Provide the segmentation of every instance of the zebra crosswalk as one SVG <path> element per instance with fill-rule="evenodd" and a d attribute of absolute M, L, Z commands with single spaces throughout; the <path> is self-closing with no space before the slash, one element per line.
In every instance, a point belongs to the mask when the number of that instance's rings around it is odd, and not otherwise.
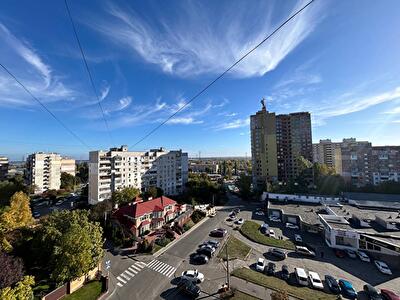
<path fill-rule="evenodd" d="M 142 262 L 136 262 L 130 266 L 123 272 L 116 277 L 118 281 L 117 280 L 117 284 L 120 288 L 121 287 L 125 284 L 141 271 L 141 270 L 147 266 L 148 265 Z"/>
<path fill-rule="evenodd" d="M 167 277 L 171 277 L 174 273 L 176 271 L 176 267 L 171 266 L 161 261 L 157 260 L 153 260 L 147 264 L 147 267 Z"/>

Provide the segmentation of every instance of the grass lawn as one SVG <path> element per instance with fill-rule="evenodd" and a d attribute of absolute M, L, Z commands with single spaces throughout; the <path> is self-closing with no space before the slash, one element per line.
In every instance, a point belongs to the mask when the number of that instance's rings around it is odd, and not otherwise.
<path fill-rule="evenodd" d="M 302 299 L 307 300 L 311 299 L 316 300 L 333 300 L 337 299 L 337 296 L 312 289 L 305 287 L 299 287 L 290 285 L 286 283 L 286 281 L 280 279 L 272 276 L 268 276 L 256 271 L 246 268 L 242 268 L 232 271 L 231 275 L 245 280 L 274 290 L 285 291 L 290 295 Z"/>
<path fill-rule="evenodd" d="M 155 253 L 162 248 L 163 248 L 163 247 L 157 244 L 154 244 L 154 246 L 151 252 L 151 254 L 154 254 Z"/>
<path fill-rule="evenodd" d="M 227 299 L 236 300 L 260 300 L 260 298 L 255 297 L 241 291 L 237 290 L 232 297 L 231 297 Z"/>
<path fill-rule="evenodd" d="M 225 259 L 226 257 L 226 246 L 228 243 L 228 251 L 229 259 L 239 259 L 244 260 L 250 251 L 251 247 L 239 240 L 232 236 L 230 236 L 227 241 L 219 252 L 218 257 L 221 258 Z"/>
<path fill-rule="evenodd" d="M 97 298 L 101 293 L 102 287 L 102 283 L 99 281 L 92 281 L 86 284 L 78 290 L 71 294 L 64 297 L 63 296 L 63 300 L 96 300 Z"/>
<path fill-rule="evenodd" d="M 295 246 L 293 242 L 289 240 L 282 240 L 276 239 L 266 236 L 259 231 L 260 226 L 258 223 L 251 221 L 245 221 L 243 225 L 241 226 L 240 231 L 244 236 L 253 241 L 262 244 L 274 247 L 285 248 L 285 249 L 294 250 Z"/>

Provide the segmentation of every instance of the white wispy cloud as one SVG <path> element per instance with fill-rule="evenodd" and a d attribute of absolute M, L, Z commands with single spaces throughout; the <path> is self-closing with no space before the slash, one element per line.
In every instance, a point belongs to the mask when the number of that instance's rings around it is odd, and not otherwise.
<path fill-rule="evenodd" d="M 205 121 L 201 120 L 196 120 L 192 117 L 176 117 L 178 118 L 173 118 L 168 121 L 167 123 L 170 124 L 181 124 L 185 125 L 194 124 L 201 124 Z"/>
<path fill-rule="evenodd" d="M 400 114 L 400 106 L 398 107 L 396 107 L 390 110 L 383 112 L 385 114 Z"/>
<path fill-rule="evenodd" d="M 31 92 L 45 102 L 51 102 L 63 100 L 73 100 L 77 94 L 75 91 L 67 87 L 60 81 L 58 76 L 53 75 L 53 70 L 39 55 L 35 49 L 27 42 L 17 38 L 4 24 L 0 22 L 0 38 L 3 42 L 4 47 L 0 49 L 0 53 L 3 57 L 7 57 L 8 61 L 12 60 L 16 62 L 17 67 L 14 66 L 12 70 L 20 79 Z M 21 88 L 14 80 L 2 72 L 0 74 L 0 105 L 26 106 L 37 105 Z M 17 54 L 23 61 L 16 59 Z"/>
<path fill-rule="evenodd" d="M 221 123 L 214 127 L 214 129 L 218 131 L 223 130 L 240 128 L 244 127 L 249 126 L 250 122 L 250 119 L 248 118 L 244 119 L 239 119 L 233 120 L 235 121 Z"/>
<path fill-rule="evenodd" d="M 219 7 L 222 13 L 216 22 L 215 9 L 200 2 L 181 2 L 182 6 L 176 9 L 176 15 L 162 14 L 150 18 L 143 12 L 139 13 L 128 7 L 120 7 L 114 4 L 110 3 L 106 10 L 109 15 L 95 18 L 89 25 L 123 48 L 131 49 L 144 60 L 149 63 L 159 66 L 163 72 L 185 76 L 220 73 L 263 39 L 277 27 L 280 22 L 302 6 L 305 2 L 301 1 L 283 13 L 275 10 L 271 2 L 249 2 L 244 10 L 233 3 L 228 6 Z M 281 61 L 312 33 L 318 23 L 322 18 L 321 3 L 316 2 L 291 21 L 269 40 L 233 69 L 230 74 L 241 77 L 261 76 L 277 67 Z M 266 12 L 262 18 L 257 17 L 260 11 Z"/>
<path fill-rule="evenodd" d="M 108 95 L 110 90 L 110 86 L 108 85 L 106 86 L 101 89 L 100 90 L 100 98 L 99 96 L 100 101 L 104 100 Z"/>

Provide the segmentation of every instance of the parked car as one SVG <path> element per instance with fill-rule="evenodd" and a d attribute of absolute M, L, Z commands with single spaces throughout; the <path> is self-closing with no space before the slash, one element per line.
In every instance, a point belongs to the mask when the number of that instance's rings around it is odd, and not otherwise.
<path fill-rule="evenodd" d="M 284 250 L 277 248 L 270 248 L 268 252 L 269 253 L 274 256 L 278 258 L 283 260 L 284 259 L 287 257 L 286 252 Z"/>
<path fill-rule="evenodd" d="M 309 271 L 308 275 L 309 275 L 310 284 L 312 288 L 317 289 L 323 290 L 324 288 L 323 284 L 318 273 L 310 271 Z"/>
<path fill-rule="evenodd" d="M 346 255 L 344 251 L 340 249 L 335 249 L 334 252 L 335 250 L 335 255 L 340 258 L 344 258 Z"/>
<path fill-rule="evenodd" d="M 261 225 L 260 228 L 260 232 L 264 234 L 265 234 L 267 233 L 269 229 L 269 225 L 266 223 L 265 223 Z"/>
<path fill-rule="evenodd" d="M 264 212 L 262 211 L 256 211 L 255 214 L 260 216 L 264 216 Z"/>
<path fill-rule="evenodd" d="M 361 259 L 360 260 L 364 261 L 365 262 L 370 262 L 370 259 L 368 255 L 364 252 L 360 251 L 356 251 L 357 256 Z"/>
<path fill-rule="evenodd" d="M 356 299 L 357 297 L 357 293 L 350 282 L 346 280 L 342 279 L 339 279 L 338 283 L 341 290 L 342 295 L 349 298 L 350 299 Z"/>
<path fill-rule="evenodd" d="M 275 222 L 281 222 L 280 218 L 276 216 L 270 216 L 269 219 L 270 221 Z"/>
<path fill-rule="evenodd" d="M 265 268 L 265 262 L 264 258 L 259 258 L 256 265 L 256 270 L 260 272 L 263 272 Z"/>
<path fill-rule="evenodd" d="M 293 229 L 299 229 L 299 226 L 291 223 L 286 223 L 286 228 Z"/>
<path fill-rule="evenodd" d="M 311 250 L 310 251 L 307 247 L 301 246 L 296 246 L 295 248 L 295 252 L 299 254 L 311 257 L 315 257 L 315 252 Z"/>
<path fill-rule="evenodd" d="M 209 216 L 210 217 L 212 218 L 216 216 L 216 213 L 214 212 L 212 213 L 210 213 Z"/>
<path fill-rule="evenodd" d="M 196 269 L 197 270 L 188 270 L 183 272 L 181 276 L 183 278 L 181 279 L 186 279 L 191 281 L 195 283 L 200 283 L 204 281 L 204 275 L 201 273 Z"/>
<path fill-rule="evenodd" d="M 203 244 L 207 244 L 210 245 L 215 248 L 218 248 L 220 246 L 220 242 L 215 240 L 209 240 L 207 241 Z"/>
<path fill-rule="evenodd" d="M 299 234 L 295 234 L 294 236 L 295 242 L 300 243 L 304 242 L 303 241 L 302 238 Z"/>
<path fill-rule="evenodd" d="M 270 229 L 268 232 L 268 236 L 272 238 L 276 238 L 276 237 L 275 233 L 273 229 Z"/>
<path fill-rule="evenodd" d="M 212 253 L 213 255 L 216 250 L 214 247 L 208 244 L 204 244 L 199 247 L 202 249 L 209 249 Z"/>
<path fill-rule="evenodd" d="M 347 255 L 351 258 L 355 259 L 357 257 L 355 252 L 352 250 L 346 249 L 345 251 Z"/>
<path fill-rule="evenodd" d="M 267 274 L 268 275 L 273 276 L 275 274 L 276 268 L 276 264 L 272 262 L 269 262 L 265 270 L 264 268 L 264 270 Z"/>
<path fill-rule="evenodd" d="M 243 218 L 239 218 L 241 219 L 238 219 L 235 223 L 239 225 L 242 225 L 244 223 L 244 219 Z"/>
<path fill-rule="evenodd" d="M 218 228 L 216 229 L 215 229 L 210 232 L 210 236 L 215 237 L 224 237 L 227 232 L 227 230 L 226 229 Z"/>
<path fill-rule="evenodd" d="M 333 276 L 329 275 L 325 275 L 325 281 L 328 286 L 329 290 L 334 294 L 340 294 L 341 291 L 337 281 Z"/>
<path fill-rule="evenodd" d="M 38 218 L 42 215 L 40 213 L 36 212 L 34 212 L 33 215 L 34 218 Z"/>
<path fill-rule="evenodd" d="M 204 264 L 208 263 L 209 259 L 206 255 L 202 254 L 195 254 L 192 258 L 192 262 L 196 264 Z"/>
<path fill-rule="evenodd" d="M 373 286 L 369 284 L 367 284 L 363 286 L 363 290 L 366 295 L 367 295 L 369 300 L 383 300 L 383 298 Z"/>
<path fill-rule="evenodd" d="M 296 279 L 297 283 L 300 285 L 304 286 L 308 286 L 308 282 L 307 275 L 306 271 L 302 268 L 294 268 L 294 272 Z"/>
<path fill-rule="evenodd" d="M 239 208 L 235 208 L 233 211 L 237 214 L 240 213 L 240 209 Z"/>
<path fill-rule="evenodd" d="M 288 280 L 290 279 L 290 274 L 289 269 L 287 265 L 283 265 L 281 271 L 281 277 L 282 279 L 287 281 Z"/>
<path fill-rule="evenodd" d="M 374 261 L 374 262 L 379 271 L 384 274 L 391 275 L 392 275 L 392 272 L 391 271 L 385 262 L 377 260 Z"/>
<path fill-rule="evenodd" d="M 200 288 L 191 281 L 189 280 L 184 279 L 180 280 L 177 286 L 179 290 L 183 291 L 184 293 L 193 298 L 197 298 L 200 294 Z"/>
<path fill-rule="evenodd" d="M 398 295 L 392 291 L 385 289 L 381 289 L 381 294 L 385 300 L 400 300 L 400 295 Z"/>
<path fill-rule="evenodd" d="M 57 201 L 55 205 L 57 206 L 62 204 L 63 202 L 64 201 L 60 200 L 58 201 Z"/>
<path fill-rule="evenodd" d="M 197 254 L 203 254 L 207 256 L 209 258 L 211 258 L 213 256 L 214 252 L 215 251 L 213 251 L 209 248 L 203 247 L 205 248 L 200 248 L 196 250 Z"/>

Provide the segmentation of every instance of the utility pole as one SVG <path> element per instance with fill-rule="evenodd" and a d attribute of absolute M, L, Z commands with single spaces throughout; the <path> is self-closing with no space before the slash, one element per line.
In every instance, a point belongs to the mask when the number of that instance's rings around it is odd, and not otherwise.
<path fill-rule="evenodd" d="M 227 287 L 229 291 L 230 288 L 230 281 L 229 266 L 229 262 L 228 247 L 228 240 L 227 238 L 226 247 L 226 255 L 227 269 L 226 267 L 227 271 Z"/>

